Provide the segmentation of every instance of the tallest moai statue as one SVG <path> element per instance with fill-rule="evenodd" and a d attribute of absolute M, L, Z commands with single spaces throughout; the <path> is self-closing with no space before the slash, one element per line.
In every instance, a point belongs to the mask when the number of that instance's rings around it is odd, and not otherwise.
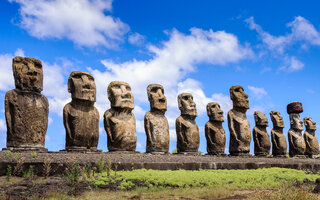
<path fill-rule="evenodd" d="M 249 104 L 248 95 L 244 91 L 243 87 L 238 85 L 230 87 L 230 97 L 233 103 L 233 107 L 228 113 L 228 125 L 230 133 L 230 138 L 229 151 L 230 155 L 248 155 L 250 151 L 250 145 L 251 137 L 250 124 L 246 116 L 246 112 L 249 108 Z"/>
<path fill-rule="evenodd" d="M 45 135 L 47 130 L 49 106 L 47 98 L 40 93 L 43 89 L 43 74 L 41 61 L 36 59 L 25 57 L 15 57 L 13 60 L 13 72 L 16 88 L 7 92 L 5 96 L 5 113 L 7 128 L 7 149 L 14 151 L 47 151 L 44 147 L 45 143 Z"/>

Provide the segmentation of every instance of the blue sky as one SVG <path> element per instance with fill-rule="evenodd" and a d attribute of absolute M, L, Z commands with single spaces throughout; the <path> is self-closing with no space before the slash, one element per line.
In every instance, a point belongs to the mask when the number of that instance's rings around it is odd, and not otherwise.
<path fill-rule="evenodd" d="M 302 101 L 304 110 L 300 117 L 310 116 L 320 124 L 320 78 L 320 34 L 319 1 L 308 1 L 304 3 L 300 1 L 233 1 L 147 0 L 132 1 L 90 0 L 69 1 L 57 0 L 1 0 L 0 10 L 0 101 L 4 102 L 4 96 L 7 91 L 14 88 L 12 72 L 12 58 L 17 55 L 38 58 L 43 62 L 44 78 L 44 94 L 49 99 L 50 109 L 46 146 L 50 150 L 59 150 L 65 147 L 65 132 L 62 120 L 62 110 L 64 105 L 70 101 L 70 95 L 67 91 L 67 79 L 71 71 L 80 70 L 92 73 L 97 84 L 97 101 L 95 105 L 100 113 L 100 136 L 98 148 L 106 151 L 107 138 L 102 122 L 103 114 L 110 106 L 107 96 L 107 86 L 111 81 L 118 80 L 126 81 L 131 85 L 135 100 L 134 112 L 137 120 L 138 151 L 144 152 L 146 140 L 143 125 L 144 114 L 149 110 L 149 103 L 147 99 L 146 86 L 151 83 L 161 83 L 164 87 L 168 102 L 168 110 L 166 114 L 169 121 L 171 138 L 170 151 L 176 148 L 175 128 L 174 123 L 179 114 L 176 97 L 180 92 L 189 92 L 193 94 L 199 115 L 196 120 L 200 130 L 200 151 L 206 152 L 206 143 L 204 135 L 204 126 L 208 119 L 205 109 L 207 103 L 213 101 L 218 102 L 226 114 L 232 106 L 229 96 L 229 88 L 233 85 L 242 85 L 249 96 L 251 110 L 247 112 L 252 129 L 254 125 L 253 112 L 257 110 L 265 113 L 269 121 L 269 128 L 273 127 L 268 113 L 273 110 L 280 110 L 285 122 L 285 135 L 289 128 L 289 118 L 286 112 L 286 105 L 293 101 Z M 0 105 L 0 149 L 6 146 L 6 129 L 4 113 L 4 104 Z M 226 154 L 228 152 L 229 131 L 225 119 L 224 126 L 227 138 Z"/>

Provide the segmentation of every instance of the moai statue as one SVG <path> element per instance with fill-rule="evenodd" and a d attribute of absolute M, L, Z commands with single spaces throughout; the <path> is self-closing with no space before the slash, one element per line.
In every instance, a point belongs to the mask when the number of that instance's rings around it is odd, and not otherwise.
<path fill-rule="evenodd" d="M 167 109 L 167 103 L 166 98 L 164 95 L 164 90 L 162 86 L 158 84 L 150 84 L 147 88 L 148 99 L 150 103 L 150 111 L 145 114 L 144 120 L 144 124 L 147 140 L 146 153 L 168 153 L 169 149 L 169 127 L 167 118 L 164 115 Z"/>
<path fill-rule="evenodd" d="M 263 112 L 255 111 L 254 116 L 255 121 L 256 125 L 253 129 L 253 134 L 254 148 L 254 152 L 255 156 L 268 156 L 270 152 L 270 148 L 271 146 L 269 134 L 268 134 L 266 129 L 268 126 L 268 120 Z"/>
<path fill-rule="evenodd" d="M 272 151 L 272 155 L 275 157 L 288 157 L 286 156 L 287 150 L 287 143 L 286 138 L 283 132 L 284 126 L 284 124 L 282 116 L 281 116 L 279 111 L 271 111 L 270 113 L 270 117 L 273 124 L 273 128 L 271 131 Z"/>
<path fill-rule="evenodd" d="M 229 149 L 230 155 L 234 156 L 243 155 L 249 155 L 250 149 L 251 133 L 250 129 L 250 125 L 245 112 L 249 109 L 249 104 L 248 95 L 244 91 L 243 87 L 238 85 L 230 87 L 230 97 L 233 102 L 233 107 L 228 113 L 228 125 L 230 133 L 230 138 Z"/>
<path fill-rule="evenodd" d="M 181 93 L 178 97 L 178 105 L 181 112 L 181 115 L 176 119 L 176 123 L 177 145 L 177 152 L 182 154 L 189 153 L 197 153 L 199 147 L 200 139 L 199 133 L 199 129 L 194 119 L 198 116 L 197 115 L 196 105 L 193 100 L 193 96 L 189 93 Z"/>
<path fill-rule="evenodd" d="M 121 151 L 134 152 L 136 148 L 137 137 L 136 134 L 136 126 L 135 117 L 132 111 L 134 108 L 134 100 L 131 88 L 127 82 L 114 81 L 109 84 L 107 91 L 108 93 L 108 98 L 111 105 L 111 109 L 107 110 L 104 114 L 104 126 L 107 134 L 108 144 L 108 148 L 110 152 L 115 151 Z"/>
<path fill-rule="evenodd" d="M 311 117 L 305 117 L 304 120 L 304 122 L 306 129 L 303 136 L 306 143 L 306 150 L 305 154 L 310 157 L 317 157 L 319 153 L 319 143 L 317 138 L 315 134 L 316 128 L 316 122 L 313 121 Z"/>
<path fill-rule="evenodd" d="M 94 106 L 96 99 L 96 87 L 93 76 L 87 72 L 77 71 L 73 71 L 70 75 L 68 81 L 68 92 L 71 93 L 72 100 L 70 103 L 66 104 L 63 110 L 63 120 L 66 131 L 66 151 L 97 151 L 97 148 L 99 136 L 99 112 Z"/>
<path fill-rule="evenodd" d="M 220 108 L 220 104 L 213 102 L 207 104 L 207 114 L 209 118 L 209 120 L 205 125 L 205 134 L 207 142 L 207 151 L 209 155 L 224 155 L 226 139 L 225 135 L 225 131 L 223 128 L 222 124 L 224 121 L 223 112 Z"/>
<path fill-rule="evenodd" d="M 7 128 L 7 150 L 16 151 L 33 151 L 46 152 L 45 145 L 45 139 L 48 123 L 48 118 L 49 106 L 47 98 L 40 93 L 43 89 L 43 74 L 41 61 L 36 59 L 25 57 L 15 57 L 13 60 L 13 72 L 16 88 L 7 92 L 5 96 L 5 113 Z"/>
<path fill-rule="evenodd" d="M 293 102 L 287 105 L 287 113 L 289 114 L 290 120 L 290 128 L 288 132 L 289 152 L 290 157 L 297 156 L 303 157 L 304 153 L 305 153 L 306 147 L 305 141 L 302 135 L 303 127 L 303 122 L 300 118 L 300 117 L 299 113 L 303 112 L 302 104 L 299 102 Z"/>

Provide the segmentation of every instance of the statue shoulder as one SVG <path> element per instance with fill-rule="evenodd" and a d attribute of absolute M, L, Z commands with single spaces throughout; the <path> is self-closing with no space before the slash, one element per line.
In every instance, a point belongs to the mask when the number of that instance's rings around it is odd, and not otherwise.
<path fill-rule="evenodd" d="M 112 113 L 111 109 L 107 110 L 106 110 L 104 114 L 104 119 L 108 119 L 112 117 Z"/>

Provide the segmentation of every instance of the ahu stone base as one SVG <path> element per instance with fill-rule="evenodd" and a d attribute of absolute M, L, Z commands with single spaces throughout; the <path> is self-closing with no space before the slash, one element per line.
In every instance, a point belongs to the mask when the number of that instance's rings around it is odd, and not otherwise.
<path fill-rule="evenodd" d="M 70 153 L 62 152 L 37 153 L 36 156 L 30 152 L 15 152 L 17 153 L 0 152 L 0 176 L 5 176 L 9 165 L 14 169 L 17 164 L 22 162 L 23 170 L 28 170 L 31 165 L 34 166 L 34 173 L 42 177 L 44 173 L 44 166 L 49 163 L 51 167 L 50 175 L 61 175 L 70 164 L 77 162 L 79 165 L 84 167 L 89 164 L 95 166 L 96 161 L 102 158 L 106 163 L 111 162 L 112 168 L 119 170 L 145 169 L 164 170 L 174 170 L 183 169 L 188 170 L 211 169 L 252 169 L 276 167 L 306 170 L 314 172 L 320 172 L 320 159 L 304 158 L 284 158 L 256 157 L 252 156 L 248 157 L 226 156 L 200 155 L 182 155 L 172 154 L 158 155 L 138 153 L 103 153 L 95 152 L 81 153 L 74 152 Z"/>

